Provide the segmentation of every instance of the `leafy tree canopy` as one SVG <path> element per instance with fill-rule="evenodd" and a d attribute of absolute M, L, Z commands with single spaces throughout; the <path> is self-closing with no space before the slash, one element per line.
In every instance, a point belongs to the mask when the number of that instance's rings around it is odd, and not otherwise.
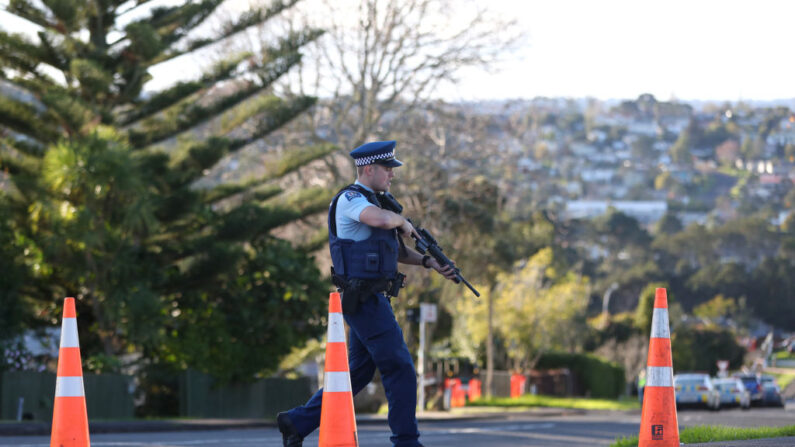
<path fill-rule="evenodd" d="M 144 92 L 154 66 L 206 48 L 253 26 L 266 24 L 297 1 L 280 0 L 247 11 L 225 22 L 216 34 L 197 36 L 192 31 L 207 20 L 223 2 L 212 0 L 146 8 L 145 2 L 38 2 L 11 0 L 5 8 L 38 30 L 34 37 L 0 30 L 0 165 L 8 175 L 9 185 L 1 190 L 3 237 L 12 234 L 18 251 L 6 259 L 18 259 L 32 281 L 1 288 L 18 302 L 35 301 L 36 314 L 56 320 L 63 296 L 77 296 L 84 356 L 101 371 L 114 362 L 91 361 L 92 356 L 110 357 L 141 350 L 145 358 L 204 370 L 225 379 L 246 379 L 273 368 L 290 347 L 320 333 L 322 325 L 306 325 L 323 317 L 325 288 L 309 255 L 271 236 L 272 230 L 326 208 L 329 191 L 281 191 L 272 182 L 335 150 L 329 144 L 289 150 L 291 157 L 261 178 L 223 183 L 208 180 L 208 173 L 229 156 L 275 132 L 314 104 L 313 96 L 276 96 L 271 85 L 300 62 L 302 48 L 322 33 L 315 29 L 297 29 L 272 40 L 262 51 L 227 55 L 194 80 L 180 81 L 159 91 Z"/>

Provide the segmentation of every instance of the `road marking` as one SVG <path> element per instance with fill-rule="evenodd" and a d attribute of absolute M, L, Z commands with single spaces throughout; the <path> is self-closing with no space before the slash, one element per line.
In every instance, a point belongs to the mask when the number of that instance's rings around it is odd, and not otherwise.
<path fill-rule="evenodd" d="M 217 445 L 224 446 L 233 445 L 238 446 L 242 445 L 273 446 L 278 446 L 282 445 L 281 439 L 265 438 L 240 438 L 236 439 L 224 438 L 225 439 L 205 440 L 197 440 L 175 441 L 164 442 L 158 441 L 125 441 L 103 442 L 92 441 L 92 447 L 177 447 L 188 446 Z M 49 443 L 42 443 L 40 444 L 16 444 L 12 447 L 49 447 Z M 0 444 L 0 447 L 4 447 L 8 444 Z"/>
<path fill-rule="evenodd" d="M 424 429 L 421 433 L 422 438 L 432 437 L 437 435 L 454 434 L 466 434 L 497 435 L 511 437 L 541 440 L 554 441 L 569 443 L 581 444 L 586 437 L 594 439 L 586 435 L 582 436 L 576 436 L 548 433 L 533 432 L 534 430 L 548 428 L 552 428 L 556 425 L 549 422 L 545 424 L 520 424 L 489 428 L 470 428 L 442 430 L 430 432 Z"/>
<path fill-rule="evenodd" d="M 547 429 L 556 427 L 554 423 L 541 423 L 539 424 L 520 424 L 502 425 L 494 427 L 472 428 L 429 429 L 425 429 L 421 430 L 421 436 L 424 437 L 431 434 L 436 435 L 470 434 L 485 433 L 507 432 L 524 431 L 529 431 L 541 429 Z"/>

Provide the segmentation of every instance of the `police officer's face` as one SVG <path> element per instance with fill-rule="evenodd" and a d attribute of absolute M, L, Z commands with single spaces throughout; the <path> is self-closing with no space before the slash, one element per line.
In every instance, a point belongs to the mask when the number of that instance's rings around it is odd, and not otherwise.
<path fill-rule="evenodd" d="M 372 171 L 372 188 L 377 191 L 388 191 L 391 184 L 391 180 L 394 176 L 393 167 L 387 167 L 373 163 L 371 173 Z"/>

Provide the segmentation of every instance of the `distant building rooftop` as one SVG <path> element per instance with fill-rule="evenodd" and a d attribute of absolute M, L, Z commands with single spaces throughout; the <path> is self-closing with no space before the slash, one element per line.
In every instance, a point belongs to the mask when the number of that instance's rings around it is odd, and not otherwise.
<path fill-rule="evenodd" d="M 667 211 L 667 203 L 664 201 L 618 201 L 596 200 L 576 200 L 567 202 L 565 212 L 566 219 L 583 218 L 593 218 L 605 214 L 611 206 L 619 211 L 636 219 L 643 224 L 648 224 L 658 221 Z"/>

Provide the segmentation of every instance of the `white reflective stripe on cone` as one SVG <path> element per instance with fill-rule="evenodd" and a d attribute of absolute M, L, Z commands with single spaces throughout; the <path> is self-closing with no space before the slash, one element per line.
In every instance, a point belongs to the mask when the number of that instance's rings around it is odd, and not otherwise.
<path fill-rule="evenodd" d="M 673 386 L 673 376 L 671 367 L 659 367 L 647 366 L 647 379 L 646 386 L 671 387 Z"/>
<path fill-rule="evenodd" d="M 664 308 L 653 308 L 653 315 L 651 337 L 654 338 L 670 338 L 669 324 L 668 317 L 668 310 Z"/>
<path fill-rule="evenodd" d="M 329 318 L 327 336 L 327 342 L 345 342 L 344 323 L 343 317 L 341 313 L 330 313 Z"/>
<path fill-rule="evenodd" d="M 60 348 L 68 348 L 79 347 L 78 335 L 76 318 L 64 318 L 62 325 Z"/>
<path fill-rule="evenodd" d="M 84 396 L 83 378 L 79 376 L 68 376 L 66 377 L 57 377 L 56 384 L 56 390 L 55 397 L 80 397 Z"/>
<path fill-rule="evenodd" d="M 325 372 L 324 385 L 324 392 L 350 392 L 351 388 L 349 372 Z"/>

